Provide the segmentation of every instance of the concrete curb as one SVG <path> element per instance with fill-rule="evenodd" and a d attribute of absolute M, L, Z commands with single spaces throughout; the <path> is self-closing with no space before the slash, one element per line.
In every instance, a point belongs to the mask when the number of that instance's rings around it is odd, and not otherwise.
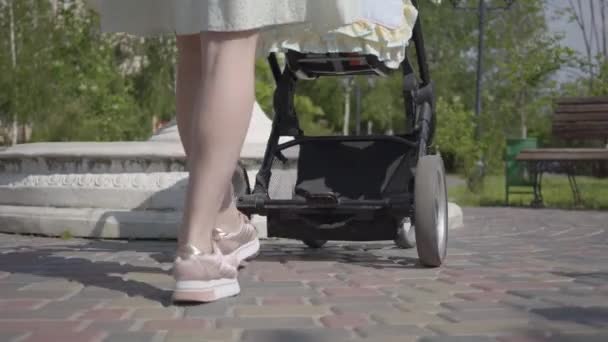
<path fill-rule="evenodd" d="M 71 208 L 42 207 L 34 206 L 16 206 L 0 205 L 0 232 L 6 233 L 29 234 L 34 234 L 46 236 L 60 236 L 67 235 L 75 237 L 101 238 L 140 239 L 175 239 L 182 213 L 175 211 L 165 211 L 145 210 L 137 211 L 121 209 Z M 457 205 L 450 203 L 449 208 L 449 230 L 463 228 L 462 210 Z M 258 228 L 261 238 L 267 237 L 266 220 L 262 217 L 255 217 L 254 222 Z"/>

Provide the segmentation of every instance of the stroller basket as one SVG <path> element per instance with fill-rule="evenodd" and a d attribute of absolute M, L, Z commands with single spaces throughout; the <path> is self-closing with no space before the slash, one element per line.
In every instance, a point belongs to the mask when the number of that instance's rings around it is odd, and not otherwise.
<path fill-rule="evenodd" d="M 268 189 L 241 198 L 239 209 L 249 213 L 265 213 L 268 217 L 269 235 L 277 237 L 296 237 L 305 240 L 313 236 L 331 240 L 347 236 L 353 241 L 390 240 L 395 238 L 397 221 L 410 215 L 412 207 L 413 176 L 412 169 L 417 151 L 414 144 L 408 138 L 391 136 L 350 137 L 315 137 L 301 138 L 278 146 Z"/>
<path fill-rule="evenodd" d="M 402 142 L 397 140 L 379 138 L 375 139 L 364 138 L 355 140 L 349 139 L 333 139 L 309 140 L 300 144 L 300 152 L 297 167 L 297 181 L 295 185 L 295 196 L 311 197 L 317 194 L 333 194 L 337 199 L 350 200 L 382 200 L 407 193 L 410 187 L 411 173 L 402 171 L 408 169 L 407 158 L 412 150 L 406 148 Z"/>

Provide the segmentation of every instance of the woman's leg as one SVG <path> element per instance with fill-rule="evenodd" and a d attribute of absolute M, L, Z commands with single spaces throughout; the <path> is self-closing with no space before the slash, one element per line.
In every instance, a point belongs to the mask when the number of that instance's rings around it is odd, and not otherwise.
<path fill-rule="evenodd" d="M 226 189 L 230 189 L 232 176 L 238 161 L 249 124 L 254 100 L 254 73 L 255 51 L 257 43 L 257 31 L 245 32 L 210 32 L 200 35 L 200 79 L 197 80 L 182 68 L 189 62 L 189 58 L 185 56 L 180 57 L 180 63 L 184 63 L 180 72 L 178 84 L 178 109 L 182 124 L 180 132 L 186 139 L 190 176 L 180 240 L 181 245 L 193 245 L 206 254 L 212 251 L 212 231 L 218 222 L 218 213 L 223 205 L 230 204 L 225 211 L 230 212 L 234 205 L 233 201 L 227 200 Z M 186 81 L 197 82 L 198 86 L 195 96 L 184 88 L 188 87 Z M 189 119 L 187 113 L 189 108 L 194 108 Z M 237 222 L 236 215 L 225 215 L 234 217 Z"/>
<path fill-rule="evenodd" d="M 177 35 L 178 61 L 176 99 L 177 123 L 179 133 L 182 144 L 187 157 L 190 155 L 191 143 L 191 125 L 193 117 L 198 109 L 198 100 L 203 80 L 202 70 L 203 58 L 201 47 L 201 38 L 200 34 L 195 34 L 191 35 Z M 228 232 L 238 229 L 240 222 L 238 215 L 238 211 L 233 196 L 233 188 L 231 182 L 226 190 L 217 219 L 217 225 L 222 227 L 223 230 Z"/>
<path fill-rule="evenodd" d="M 177 115 L 177 124 L 180 137 L 186 156 L 189 156 L 190 146 L 191 142 L 190 135 L 190 124 L 195 110 L 196 102 L 201 86 L 202 79 L 201 56 L 201 42 L 199 33 L 192 35 L 183 35 L 177 36 L 178 59 L 177 64 L 176 107 Z"/>

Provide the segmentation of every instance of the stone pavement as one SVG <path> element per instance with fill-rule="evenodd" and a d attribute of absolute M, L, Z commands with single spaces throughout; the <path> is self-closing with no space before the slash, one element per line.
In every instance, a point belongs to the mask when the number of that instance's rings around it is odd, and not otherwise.
<path fill-rule="evenodd" d="M 0 341 L 290 341 L 467 341 L 608 341 L 608 213 L 505 209 L 466 209 L 465 228 L 451 232 L 448 263 L 442 269 L 425 269 L 418 267 L 415 250 L 400 250 L 387 243 L 344 244 L 334 243 L 319 251 L 305 249 L 297 242 L 269 241 L 264 244 L 262 254 L 241 271 L 242 295 L 209 305 L 175 307 L 169 303 L 172 280 L 168 274 L 174 242 L 130 242 L 51 239 L 0 234 Z"/>

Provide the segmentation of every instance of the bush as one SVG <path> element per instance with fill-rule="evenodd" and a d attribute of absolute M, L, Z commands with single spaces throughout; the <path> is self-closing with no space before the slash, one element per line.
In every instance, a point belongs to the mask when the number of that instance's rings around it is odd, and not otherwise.
<path fill-rule="evenodd" d="M 459 97 L 453 97 L 450 101 L 440 97 L 437 102 L 437 124 L 435 138 L 435 145 L 437 149 L 443 156 L 449 172 L 457 172 L 462 173 L 468 177 L 474 170 L 476 161 L 479 160 L 479 156 L 481 149 L 476 143 L 474 137 L 474 114 L 470 111 L 466 110 Z"/>

